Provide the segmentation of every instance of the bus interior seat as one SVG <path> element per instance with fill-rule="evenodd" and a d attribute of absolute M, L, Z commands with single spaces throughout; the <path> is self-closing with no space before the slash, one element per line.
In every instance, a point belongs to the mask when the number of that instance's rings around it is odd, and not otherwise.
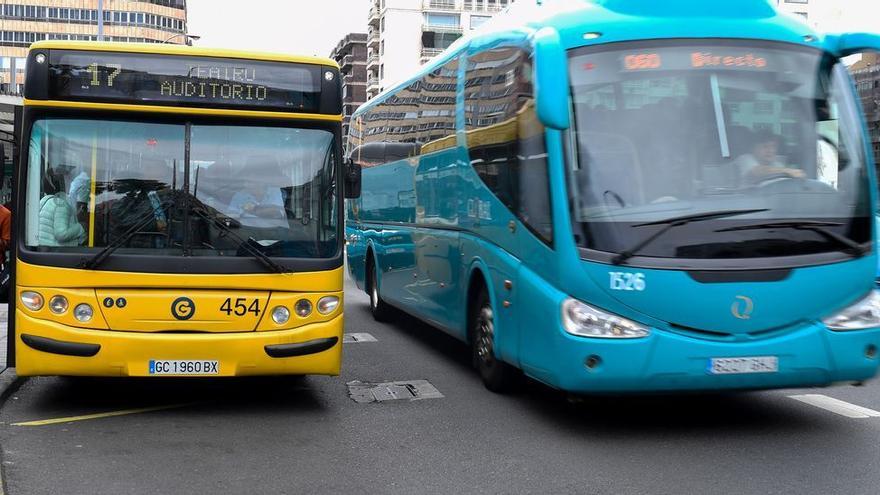
<path fill-rule="evenodd" d="M 717 141 L 709 141 L 713 144 L 704 150 L 705 159 L 702 169 L 702 177 L 704 190 L 736 189 L 742 187 L 742 175 L 735 162 L 740 157 L 751 152 L 754 140 L 753 133 L 749 127 L 735 125 L 727 127 L 727 136 L 730 155 L 727 159 L 721 156 L 720 145 Z"/>

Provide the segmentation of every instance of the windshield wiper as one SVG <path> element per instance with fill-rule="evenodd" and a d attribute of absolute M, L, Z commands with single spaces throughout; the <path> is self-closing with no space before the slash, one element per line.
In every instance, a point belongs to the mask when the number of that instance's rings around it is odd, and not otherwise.
<path fill-rule="evenodd" d="M 246 240 L 233 231 L 233 230 L 215 215 L 208 214 L 201 206 L 196 206 L 190 209 L 193 213 L 209 222 L 225 233 L 229 235 L 238 243 L 238 247 L 242 249 L 270 270 L 279 273 L 293 273 L 293 270 L 276 262 L 270 257 L 255 247 L 250 243 L 259 244 L 251 237 Z"/>
<path fill-rule="evenodd" d="M 869 250 L 855 241 L 830 230 L 824 227 L 832 227 L 845 225 L 839 222 L 815 221 L 779 221 L 746 225 L 735 227 L 731 227 L 717 230 L 714 232 L 726 232 L 750 230 L 765 229 L 786 229 L 807 230 L 815 232 L 848 248 L 844 251 L 856 257 L 864 256 Z"/>
<path fill-rule="evenodd" d="M 91 257 L 82 259 L 79 266 L 85 269 L 93 269 L 104 261 L 116 250 L 121 247 L 131 239 L 137 235 L 142 234 L 141 229 L 150 223 L 155 220 L 156 209 L 151 208 L 143 217 L 138 218 L 136 223 L 124 233 L 106 246 L 100 251 Z M 167 208 L 173 204 L 173 198 L 162 202 L 158 206 L 158 210 L 164 212 Z"/>
<path fill-rule="evenodd" d="M 634 246 L 619 253 L 612 260 L 613 264 L 618 265 L 630 258 L 663 234 L 675 227 L 681 226 L 693 222 L 697 222 L 768 211 L 767 207 L 757 209 L 747 209 L 725 210 L 686 215 L 661 220 L 642 223 L 632 225 L 632 227 L 637 227 L 659 225 L 665 225 L 664 227 L 641 241 Z"/>

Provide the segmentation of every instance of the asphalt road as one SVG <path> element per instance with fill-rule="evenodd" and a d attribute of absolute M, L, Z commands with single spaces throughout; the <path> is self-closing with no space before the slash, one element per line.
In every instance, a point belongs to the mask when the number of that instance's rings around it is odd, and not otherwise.
<path fill-rule="evenodd" d="M 880 417 L 853 418 L 789 398 L 796 394 L 819 394 L 880 411 L 880 381 L 857 387 L 715 395 L 663 396 L 632 398 L 599 397 L 574 401 L 534 383 L 517 395 L 501 396 L 486 391 L 470 367 L 465 345 L 407 317 L 394 324 L 376 324 L 370 316 L 365 295 L 349 285 L 346 302 L 347 332 L 368 333 L 378 341 L 346 344 L 343 376 L 244 380 L 110 380 L 42 378 L 29 380 L 0 409 L 0 439 L 6 493 L 14 495 L 47 494 L 408 493 L 766 494 L 880 494 Z M 380 382 L 421 379 L 436 387 L 443 398 L 357 403 L 348 396 L 347 381 Z M 39 426 L 15 426 L 11 423 L 164 406 L 173 408 Z"/>

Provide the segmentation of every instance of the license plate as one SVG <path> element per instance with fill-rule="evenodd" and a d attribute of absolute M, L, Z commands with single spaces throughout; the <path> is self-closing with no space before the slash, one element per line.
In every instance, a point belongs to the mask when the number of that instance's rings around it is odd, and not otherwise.
<path fill-rule="evenodd" d="M 778 358 L 775 356 L 763 356 L 759 357 L 718 358 L 712 358 L 709 360 L 708 371 L 711 374 L 736 374 L 759 373 L 773 373 L 778 372 Z"/>
<path fill-rule="evenodd" d="M 219 362 L 215 360 L 149 360 L 149 375 L 215 375 L 219 374 Z"/>

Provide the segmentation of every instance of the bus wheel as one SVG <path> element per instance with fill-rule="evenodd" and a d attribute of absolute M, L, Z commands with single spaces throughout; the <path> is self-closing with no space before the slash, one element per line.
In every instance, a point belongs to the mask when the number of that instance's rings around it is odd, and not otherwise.
<path fill-rule="evenodd" d="M 470 319 L 471 323 L 470 331 L 473 357 L 474 364 L 478 371 L 486 388 L 497 393 L 513 392 L 520 385 L 522 376 L 519 370 L 499 359 L 495 356 L 494 333 L 494 312 L 486 290 L 481 290 L 473 307 L 474 309 Z"/>
<path fill-rule="evenodd" d="M 392 309 L 380 298 L 378 287 L 378 279 L 375 264 L 372 257 L 368 257 L 367 265 L 368 280 L 367 282 L 368 290 L 367 290 L 370 302 L 370 309 L 373 317 L 376 321 L 383 322 L 391 321 Z"/>

